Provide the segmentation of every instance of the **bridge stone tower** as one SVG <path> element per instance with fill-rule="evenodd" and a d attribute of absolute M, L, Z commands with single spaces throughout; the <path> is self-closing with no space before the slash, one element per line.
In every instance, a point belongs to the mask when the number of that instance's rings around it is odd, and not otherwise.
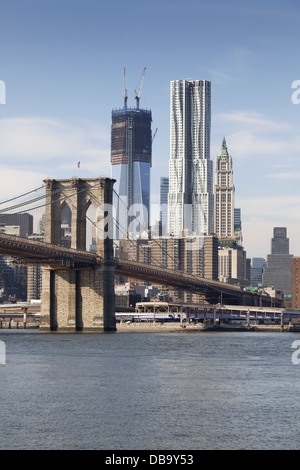
<path fill-rule="evenodd" d="M 41 321 L 40 328 L 44 330 L 61 331 L 116 331 L 114 281 L 115 269 L 113 261 L 112 214 L 111 210 L 112 206 L 113 185 L 115 180 L 108 178 L 85 179 L 73 178 L 74 179 L 58 180 L 50 179 L 44 180 L 46 188 L 45 237 L 43 241 L 57 245 L 61 244 L 61 214 L 67 204 L 71 212 L 71 248 L 82 251 L 86 249 L 86 213 L 92 203 L 96 210 L 96 254 L 102 259 L 102 263 L 92 265 L 79 263 L 67 266 L 49 262 L 48 266 L 42 269 Z"/>

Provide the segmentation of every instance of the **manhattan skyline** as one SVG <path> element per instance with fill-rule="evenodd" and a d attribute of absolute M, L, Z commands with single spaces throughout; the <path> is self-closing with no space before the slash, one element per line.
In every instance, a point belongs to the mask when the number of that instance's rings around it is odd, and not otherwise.
<path fill-rule="evenodd" d="M 188 2 L 157 2 L 118 1 L 111 5 L 94 0 L 41 3 L 34 0 L 26 2 L 13 0 L 2 2 L 1 11 L 3 22 L 0 33 L 1 55 L 0 79 L 6 84 L 6 104 L 0 104 L 0 155 L 1 175 L 0 200 L 40 185 L 44 178 L 66 178 L 78 176 L 76 165 L 80 161 L 80 177 L 110 176 L 110 143 L 111 109 L 123 106 L 123 67 L 127 68 L 128 106 L 134 106 L 134 91 L 138 86 L 143 68 L 147 67 L 141 94 L 141 107 L 151 109 L 153 118 L 152 129 L 158 129 L 153 145 L 151 177 L 151 199 L 153 204 L 159 204 L 159 177 L 168 177 L 170 150 L 169 88 L 171 80 L 209 80 L 212 87 L 211 158 L 214 162 L 224 135 L 232 157 L 237 206 L 242 210 L 243 244 L 248 257 L 267 257 L 274 226 L 286 226 L 290 240 L 290 252 L 299 256 L 300 220 L 299 215 L 300 141 L 299 126 L 300 106 L 292 102 L 292 82 L 300 79 L 298 56 L 300 6 L 294 1 L 256 1 L 243 5 L 236 1 Z"/>

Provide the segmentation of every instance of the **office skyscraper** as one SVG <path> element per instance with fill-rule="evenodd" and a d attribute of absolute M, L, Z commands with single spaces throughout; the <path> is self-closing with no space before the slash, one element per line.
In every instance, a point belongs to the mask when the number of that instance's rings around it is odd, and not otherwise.
<path fill-rule="evenodd" d="M 117 222 L 117 226 L 115 237 L 119 239 L 126 237 L 128 233 L 132 233 L 136 236 L 149 229 L 150 221 L 150 170 L 152 163 L 152 141 L 151 128 L 152 116 L 150 110 L 140 109 L 138 100 L 136 108 L 127 108 L 127 103 L 125 100 L 124 109 L 112 110 L 111 153 L 112 178 L 117 179 L 114 188 L 119 197 L 114 198 L 115 215 Z M 140 225 L 132 217 L 133 212 L 138 218 Z"/>
<path fill-rule="evenodd" d="M 300 259 L 299 257 L 295 257 L 293 256 L 291 260 L 292 272 L 292 303 L 291 307 L 294 309 L 300 309 Z"/>
<path fill-rule="evenodd" d="M 161 177 L 160 180 L 160 206 L 159 235 L 163 236 L 167 234 L 168 226 L 167 227 L 168 213 L 168 200 L 169 182 L 169 178 L 165 177 Z"/>
<path fill-rule="evenodd" d="M 171 82 L 170 91 L 170 153 L 169 176 L 168 221 L 168 230 L 169 234 L 179 235 L 182 230 L 187 229 L 195 235 L 209 234 L 213 232 L 213 164 L 210 158 L 211 101 L 211 83 L 207 81 L 178 80 Z"/>
<path fill-rule="evenodd" d="M 234 231 L 237 232 L 241 232 L 242 230 L 241 212 L 241 209 L 239 208 L 234 208 Z"/>
<path fill-rule="evenodd" d="M 291 262 L 292 256 L 289 252 L 289 238 L 287 238 L 287 231 L 286 227 L 274 227 L 273 237 L 271 241 L 271 253 L 267 257 L 267 264 L 263 270 L 263 287 L 273 287 L 277 290 L 283 291 L 287 295 L 291 295 L 292 286 L 291 273 Z"/>
<path fill-rule="evenodd" d="M 224 137 L 219 155 L 216 157 L 215 166 L 214 204 L 215 232 L 218 237 L 234 237 L 234 199 L 235 189 L 233 183 L 233 179 L 232 158 L 229 154 L 227 148 L 225 137 Z"/>
<path fill-rule="evenodd" d="M 262 278 L 263 270 L 266 265 L 265 259 L 263 258 L 252 258 L 250 274 L 251 276 L 250 281 L 250 285 L 253 287 L 257 287 L 262 285 Z"/>

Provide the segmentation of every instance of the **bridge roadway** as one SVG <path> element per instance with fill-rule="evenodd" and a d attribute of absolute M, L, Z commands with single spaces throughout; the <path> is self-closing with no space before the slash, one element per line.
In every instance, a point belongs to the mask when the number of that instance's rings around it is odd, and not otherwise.
<path fill-rule="evenodd" d="M 86 268 L 106 264 L 111 264 L 116 266 L 115 274 L 151 282 L 157 284 L 161 284 L 194 292 L 200 292 L 205 295 L 207 300 L 211 302 L 218 302 L 221 295 L 224 301 L 230 300 L 230 303 L 234 303 L 246 305 L 270 305 L 271 301 L 270 297 L 260 295 L 256 293 L 246 292 L 238 286 L 198 277 L 194 275 L 179 271 L 174 271 L 169 269 L 137 262 L 120 258 L 114 258 L 105 261 L 98 254 L 91 252 L 78 250 L 34 240 L 5 234 L 0 234 L 0 254 L 13 257 L 17 264 L 35 264 L 53 267 L 57 269 L 62 268 Z M 281 307 L 279 299 L 274 306 L 274 299 L 272 299 L 273 306 Z"/>

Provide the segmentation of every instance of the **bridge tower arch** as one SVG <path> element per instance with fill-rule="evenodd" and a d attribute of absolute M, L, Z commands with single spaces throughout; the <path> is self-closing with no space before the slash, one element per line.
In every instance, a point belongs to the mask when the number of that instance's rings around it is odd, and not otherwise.
<path fill-rule="evenodd" d="M 41 321 L 41 329 L 46 329 L 54 331 L 116 331 L 114 285 L 115 267 L 113 261 L 112 214 L 112 200 L 114 180 L 109 178 L 74 178 L 61 180 L 50 179 L 44 180 L 46 187 L 45 233 L 44 242 L 59 245 L 61 241 L 61 212 L 67 204 L 71 212 L 71 248 L 79 250 L 86 250 L 86 214 L 92 203 L 96 210 L 96 253 L 103 262 L 98 265 L 77 265 L 56 267 L 57 265 L 42 267 Z M 105 222 L 109 224 L 109 232 L 107 228 Z"/>

